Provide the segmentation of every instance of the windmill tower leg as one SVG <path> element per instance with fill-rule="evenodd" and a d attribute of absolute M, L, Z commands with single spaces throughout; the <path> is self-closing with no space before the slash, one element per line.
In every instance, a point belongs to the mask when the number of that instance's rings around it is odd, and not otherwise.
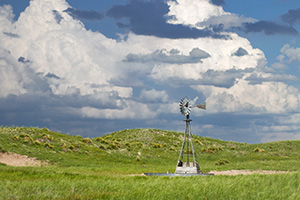
<path fill-rule="evenodd" d="M 196 154 L 194 149 L 191 131 L 190 121 L 193 121 L 189 119 L 189 115 L 187 115 L 185 120 L 186 124 L 185 130 L 183 143 L 182 146 L 178 160 L 175 173 L 200 173 L 200 168 L 198 163 Z"/>

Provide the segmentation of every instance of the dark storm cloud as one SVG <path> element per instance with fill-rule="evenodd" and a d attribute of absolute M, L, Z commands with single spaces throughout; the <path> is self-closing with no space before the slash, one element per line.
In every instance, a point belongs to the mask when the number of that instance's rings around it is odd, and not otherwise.
<path fill-rule="evenodd" d="M 257 21 L 259 22 L 249 23 L 244 23 L 241 29 L 243 31 L 247 33 L 262 32 L 263 32 L 267 35 L 281 34 L 286 35 L 298 35 L 298 33 L 296 29 L 295 29 L 291 26 L 278 24 L 278 23 L 270 21 Z"/>
<path fill-rule="evenodd" d="M 30 63 L 30 61 L 25 59 L 24 57 L 19 57 L 18 62 L 25 64 Z"/>
<path fill-rule="evenodd" d="M 287 14 L 281 16 L 282 21 L 283 21 L 290 24 L 295 24 L 300 23 L 300 8 L 293 10 L 289 10 Z"/>
<path fill-rule="evenodd" d="M 153 62 L 167 63 L 172 64 L 177 64 L 196 63 L 201 62 L 201 59 L 207 58 L 211 56 L 206 52 L 198 48 L 194 48 L 189 54 L 189 56 L 179 54 L 180 52 L 179 50 L 173 49 L 169 52 L 164 49 L 162 50 L 157 50 L 151 54 L 143 55 L 144 54 L 137 55 L 139 54 L 128 54 L 126 57 L 125 61 L 128 62 L 138 62 L 142 63 Z"/>
<path fill-rule="evenodd" d="M 245 72 L 248 71 L 249 71 L 249 69 L 245 70 L 240 70 L 230 69 L 232 70 L 221 71 L 209 70 L 203 74 L 203 78 L 199 79 L 198 82 L 202 85 L 209 85 L 217 87 L 229 88 L 233 86 L 236 82 L 237 79 L 243 77 Z"/>
<path fill-rule="evenodd" d="M 54 16 L 57 23 L 60 24 L 60 23 L 63 18 L 59 13 L 58 11 L 54 10 L 52 11 Z"/>
<path fill-rule="evenodd" d="M 250 82 L 248 83 L 253 85 L 258 84 L 262 84 L 264 82 L 278 82 L 291 81 L 295 81 L 299 79 L 297 77 L 293 75 L 281 74 L 269 74 L 269 76 L 265 77 L 264 77 L 261 75 L 255 74 L 253 74 L 251 75 L 244 80 L 246 80 Z"/>
<path fill-rule="evenodd" d="M 210 0 L 210 4 L 211 3 L 215 5 L 220 6 L 225 5 L 225 1 L 223 0 Z"/>
<path fill-rule="evenodd" d="M 72 16 L 73 18 L 83 20 L 102 20 L 104 18 L 104 14 L 100 12 L 96 11 L 78 10 L 80 9 L 71 8 L 69 8 L 63 11 L 65 12 Z"/>
<path fill-rule="evenodd" d="M 48 78 L 61 79 L 61 78 L 56 75 L 52 73 L 48 73 L 48 75 L 47 73 L 45 77 Z"/>
<path fill-rule="evenodd" d="M 240 47 L 236 52 L 231 55 L 236 56 L 238 56 L 239 57 L 247 55 L 250 55 L 248 53 L 244 48 Z"/>
<path fill-rule="evenodd" d="M 183 38 L 196 38 L 205 37 L 222 38 L 226 38 L 228 37 L 215 33 L 207 28 L 202 30 L 182 25 L 167 24 L 167 20 L 166 15 L 169 11 L 169 7 L 164 1 L 160 0 L 152 0 L 148 1 L 136 0 L 131 0 L 125 5 L 115 6 L 107 11 L 107 16 L 114 18 L 117 22 L 118 26 L 123 28 L 126 27 L 136 34 L 141 35 L 152 35 L 157 37 L 166 38 L 176 39 Z M 129 22 L 125 23 L 120 22 L 124 17 Z"/>
<path fill-rule="evenodd" d="M 21 37 L 17 34 L 16 34 L 9 32 L 4 32 L 2 33 L 10 37 L 15 38 L 19 38 Z"/>

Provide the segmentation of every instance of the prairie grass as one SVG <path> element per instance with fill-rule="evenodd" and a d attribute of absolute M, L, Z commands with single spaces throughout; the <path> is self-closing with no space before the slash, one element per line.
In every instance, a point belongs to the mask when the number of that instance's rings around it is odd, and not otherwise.
<path fill-rule="evenodd" d="M 1 179 L 0 188 L 0 199 L 300 199 L 299 186 L 299 173 L 268 175 L 258 175 L 216 176 L 178 177 L 147 177 L 116 175 L 105 175 L 92 172 L 87 169 L 87 173 L 82 170 L 78 171 L 66 169 L 62 169 L 48 168 L 44 169 L 30 168 L 1 168 L 0 175 Z"/>
<path fill-rule="evenodd" d="M 287 141 L 258 144 L 239 143 L 195 136 L 194 140 L 200 166 L 202 172 L 207 172 L 213 170 L 248 169 L 277 170 L 292 171 L 292 173 L 283 174 L 265 175 L 254 174 L 250 175 L 226 176 L 163 177 L 130 176 L 133 174 L 140 174 L 146 172 L 174 172 L 183 135 L 182 133 L 152 129 L 139 129 L 119 131 L 102 137 L 92 138 L 83 138 L 79 136 L 72 136 L 53 132 L 45 128 L 5 127 L 0 127 L 0 150 L 31 156 L 50 163 L 50 165 L 41 167 L 14 167 L 0 164 L 0 199 L 147 199 L 300 199 L 300 188 L 299 184 L 300 176 L 300 141 Z"/>

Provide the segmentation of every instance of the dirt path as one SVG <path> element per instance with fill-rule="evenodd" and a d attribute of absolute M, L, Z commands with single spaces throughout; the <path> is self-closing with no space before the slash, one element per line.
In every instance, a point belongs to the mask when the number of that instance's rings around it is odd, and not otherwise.
<path fill-rule="evenodd" d="M 1 163 L 12 166 L 39 166 L 46 165 L 46 163 L 38 160 L 36 158 L 32 158 L 25 155 L 23 155 L 12 153 L 0 153 L 0 163 Z"/>

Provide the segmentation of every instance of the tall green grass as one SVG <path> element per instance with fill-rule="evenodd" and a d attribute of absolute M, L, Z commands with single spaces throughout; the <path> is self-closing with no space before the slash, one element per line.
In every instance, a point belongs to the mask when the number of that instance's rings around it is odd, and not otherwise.
<path fill-rule="evenodd" d="M 63 169 L 45 168 L 47 169 L 25 168 L 10 168 L 4 169 L 2 168 L 0 172 L 0 199 L 300 199 L 299 187 L 300 173 L 269 175 L 262 175 L 216 176 L 175 177 L 147 177 L 116 175 L 103 175 L 95 173 L 86 173 Z"/>
<path fill-rule="evenodd" d="M 179 177 L 156 177 L 130 176 L 148 172 L 174 172 L 182 141 L 183 133 L 151 129 L 139 129 L 119 131 L 102 137 L 92 138 L 85 138 L 53 132 L 45 128 L 7 127 L 0 127 L 0 152 L 12 152 L 31 156 L 49 162 L 49 166 L 39 167 L 14 167 L 0 164 L 0 199 L 147 199 L 300 199 L 299 185 L 300 175 L 300 141 L 287 141 L 258 144 L 239 143 L 195 136 L 194 143 L 202 173 L 214 170 L 249 169 L 279 170 L 292 171 L 294 173 L 267 175 L 211 176 Z"/>

